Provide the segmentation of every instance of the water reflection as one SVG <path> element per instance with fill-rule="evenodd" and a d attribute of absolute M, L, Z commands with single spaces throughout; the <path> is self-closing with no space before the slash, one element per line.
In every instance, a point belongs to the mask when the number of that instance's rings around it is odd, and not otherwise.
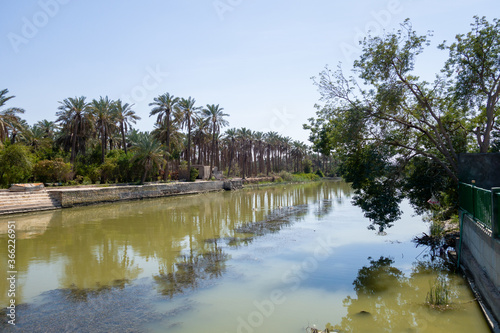
<path fill-rule="evenodd" d="M 221 245 L 238 246 L 250 243 L 255 237 L 279 230 L 290 222 L 289 217 L 306 214 L 308 204 L 320 200 L 341 200 L 350 195 L 350 186 L 339 181 L 333 187 L 331 183 L 314 183 L 303 185 L 217 193 L 117 203 L 0 218 L 0 255 L 6 259 L 7 241 L 5 224 L 9 220 L 16 221 L 17 239 L 16 268 L 19 273 L 17 303 L 25 302 L 44 291 L 59 288 L 95 289 L 113 285 L 114 281 L 132 281 L 141 277 L 154 277 L 160 293 L 171 296 L 187 288 L 196 288 L 199 281 L 220 277 L 224 272 L 228 256 Z M 0 278 L 0 302 L 7 305 L 7 281 Z M 6 271 L 6 262 L 1 260 L 0 270 Z"/>
<path fill-rule="evenodd" d="M 477 321 L 472 314 L 477 313 L 477 305 L 471 293 L 460 277 L 454 275 L 444 268 L 443 263 L 438 261 L 430 262 L 418 262 L 414 264 L 410 276 L 406 276 L 401 270 L 392 266 L 394 259 L 386 257 L 381 257 L 376 260 L 368 258 L 370 265 L 362 267 L 353 283 L 356 297 L 346 297 L 343 302 L 348 314 L 342 318 L 340 324 L 333 326 L 327 323 L 327 327 L 338 332 L 450 332 L 454 331 L 467 332 L 488 332 L 489 330 L 484 321 Z M 445 312 L 438 311 L 425 304 L 426 295 L 430 288 L 430 283 L 438 277 L 445 280 L 450 290 L 450 297 L 453 305 Z M 462 317 L 460 321 L 456 321 L 458 316 Z"/>

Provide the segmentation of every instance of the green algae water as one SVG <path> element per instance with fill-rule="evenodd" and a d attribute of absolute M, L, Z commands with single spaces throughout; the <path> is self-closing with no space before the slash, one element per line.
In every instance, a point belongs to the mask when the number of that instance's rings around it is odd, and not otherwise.
<path fill-rule="evenodd" d="M 351 190 L 347 183 L 330 181 L 296 185 L 275 186 L 257 189 L 116 203 L 0 218 L 0 301 L 3 308 L 0 331 L 40 332 L 304 332 L 308 327 L 327 328 L 340 332 L 489 332 L 486 322 L 465 281 L 459 276 L 449 272 L 439 258 L 432 258 L 425 248 L 414 246 L 412 238 L 428 230 L 428 225 L 407 206 L 403 206 L 404 216 L 383 237 L 367 229 L 369 222 L 358 207 L 351 205 Z M 449 291 L 450 305 L 445 308 L 432 308 L 425 304 L 427 294 L 437 278 L 445 281 Z M 15 240 L 15 297 L 9 296 L 8 221 L 16 225 Z M 14 298 L 16 327 L 9 325 L 6 308 Z"/>

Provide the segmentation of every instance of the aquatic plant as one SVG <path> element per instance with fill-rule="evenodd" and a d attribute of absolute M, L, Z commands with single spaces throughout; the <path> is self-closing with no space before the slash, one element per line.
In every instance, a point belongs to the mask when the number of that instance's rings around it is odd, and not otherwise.
<path fill-rule="evenodd" d="M 447 282 L 443 277 L 438 277 L 434 283 L 434 284 L 430 286 L 430 290 L 427 294 L 426 299 L 426 304 L 434 308 L 438 308 L 438 309 L 442 310 L 448 307 L 450 303 L 450 290 Z"/>

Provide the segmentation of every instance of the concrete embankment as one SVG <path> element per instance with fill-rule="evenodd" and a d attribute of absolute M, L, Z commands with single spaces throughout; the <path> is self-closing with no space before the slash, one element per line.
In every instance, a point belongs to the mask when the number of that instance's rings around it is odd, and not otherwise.
<path fill-rule="evenodd" d="M 137 200 L 141 199 L 200 193 L 227 190 L 233 190 L 242 188 L 242 180 L 231 180 L 229 181 L 209 181 L 183 182 L 152 184 L 99 187 L 94 186 L 90 187 L 80 187 L 49 189 L 37 192 L 25 192 L 19 193 L 4 191 L 0 192 L 0 215 L 29 212 L 43 210 L 63 208 L 109 202 L 114 202 L 128 200 Z"/>
<path fill-rule="evenodd" d="M 496 322 L 493 326 L 496 333 L 500 331 L 498 324 L 500 321 L 500 240 L 492 237 L 491 230 L 486 229 L 478 222 L 474 220 L 469 216 L 465 215 L 463 220 L 462 241 L 462 247 L 460 263 L 462 267 L 474 282 L 475 288 L 479 293 L 486 306 L 488 307 Z"/>

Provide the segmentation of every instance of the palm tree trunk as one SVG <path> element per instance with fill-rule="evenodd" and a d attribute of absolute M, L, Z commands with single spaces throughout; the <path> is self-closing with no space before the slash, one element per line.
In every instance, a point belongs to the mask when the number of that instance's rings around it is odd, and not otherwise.
<path fill-rule="evenodd" d="M 188 166 L 187 175 L 189 181 L 190 179 L 191 161 L 191 120 L 192 119 L 188 118 L 188 138 L 187 157 Z"/>
<path fill-rule="evenodd" d="M 76 154 L 76 145 L 77 137 L 78 125 L 78 121 L 75 121 L 74 129 L 73 130 L 72 143 L 72 147 L 70 161 L 74 171 L 74 165 Z"/>
<path fill-rule="evenodd" d="M 216 132 L 215 123 L 213 123 L 213 129 L 212 146 L 212 156 L 210 164 L 210 172 L 209 179 L 213 178 L 212 177 L 212 174 L 214 165 L 215 153 L 215 136 Z"/>
<path fill-rule="evenodd" d="M 122 121 L 120 128 L 122 136 L 123 147 L 124 149 L 125 154 L 127 154 L 127 147 L 125 137 L 125 133 L 123 123 Z"/>

